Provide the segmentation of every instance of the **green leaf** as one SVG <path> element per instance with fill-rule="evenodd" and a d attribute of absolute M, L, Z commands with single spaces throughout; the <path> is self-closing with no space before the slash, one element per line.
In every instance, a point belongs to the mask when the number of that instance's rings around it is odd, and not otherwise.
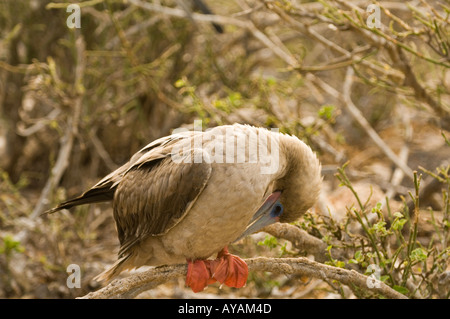
<path fill-rule="evenodd" d="M 21 253 L 25 251 L 24 247 L 22 246 L 21 246 L 20 242 L 15 240 L 12 236 L 6 235 L 3 239 L 3 244 L 0 248 L 0 254 L 10 255 L 13 251 Z"/>
<path fill-rule="evenodd" d="M 401 230 L 406 222 L 407 222 L 407 220 L 403 218 L 398 218 L 400 219 L 395 219 L 391 227 L 395 230 Z"/>
<path fill-rule="evenodd" d="M 382 207 L 382 205 L 379 201 L 376 205 L 376 207 L 372 208 L 372 212 L 375 213 L 380 211 Z"/>
<path fill-rule="evenodd" d="M 186 84 L 185 80 L 181 79 L 180 79 L 176 81 L 174 85 L 175 85 L 176 88 L 180 88 L 185 86 Z"/>
<path fill-rule="evenodd" d="M 230 111 L 228 106 L 226 102 L 222 100 L 215 100 L 213 103 L 214 107 L 218 109 L 223 110 L 223 111 L 228 112 Z"/>
<path fill-rule="evenodd" d="M 266 82 L 268 86 L 272 86 L 276 84 L 277 82 L 276 78 L 272 77 L 273 76 L 269 76 L 266 80 Z"/>
<path fill-rule="evenodd" d="M 381 221 L 375 224 L 374 224 L 373 228 L 378 234 L 383 235 L 387 235 L 387 231 L 385 227 L 386 223 L 387 222 Z"/>
<path fill-rule="evenodd" d="M 278 243 L 277 239 L 273 236 L 266 236 L 264 240 L 264 241 L 257 242 L 259 243 L 257 244 L 261 246 L 266 246 L 270 248 L 271 249 L 275 248 L 278 244 Z"/>
<path fill-rule="evenodd" d="M 363 257 L 362 252 L 363 251 L 359 250 L 355 252 L 354 257 L 356 260 L 361 261 L 364 259 L 364 255 Z"/>
<path fill-rule="evenodd" d="M 395 216 L 393 217 L 402 218 L 405 216 L 403 214 L 399 212 L 395 212 L 393 215 Z"/>
<path fill-rule="evenodd" d="M 398 292 L 405 295 L 409 293 L 409 290 L 405 287 L 400 286 L 396 285 L 395 284 L 392 288 Z"/>
<path fill-rule="evenodd" d="M 237 92 L 233 92 L 229 94 L 228 98 L 232 106 L 233 105 L 235 107 L 239 107 L 241 105 L 242 101 L 242 97 L 241 93 Z"/>
<path fill-rule="evenodd" d="M 331 105 L 325 105 L 321 107 L 318 112 L 319 117 L 327 119 L 330 119 L 333 115 L 335 108 L 335 106 Z"/>
<path fill-rule="evenodd" d="M 421 248 L 417 248 L 411 252 L 411 259 L 414 261 L 425 261 L 427 257 L 427 256 L 423 249 Z"/>

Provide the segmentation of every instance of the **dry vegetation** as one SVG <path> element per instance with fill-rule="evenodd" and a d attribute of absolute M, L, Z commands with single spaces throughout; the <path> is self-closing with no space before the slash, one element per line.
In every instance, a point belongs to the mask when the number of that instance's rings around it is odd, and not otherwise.
<path fill-rule="evenodd" d="M 325 187 L 318 204 L 295 225 L 325 243 L 323 262 L 330 266 L 355 270 L 369 276 L 377 264 L 379 279 L 398 292 L 413 298 L 449 298 L 450 274 L 448 259 L 450 192 L 450 6 L 447 0 L 378 1 L 352 1 L 330 0 L 313 1 L 261 0 L 206 1 L 214 14 L 206 15 L 191 5 L 191 1 L 90 0 L 81 2 L 81 29 L 71 29 L 66 26 L 68 1 L 32 0 L 28 1 L 0 0 L 0 298 L 69 298 L 82 296 L 101 287 L 91 279 L 116 259 L 118 245 L 110 205 L 93 205 L 39 218 L 42 212 L 63 199 L 80 193 L 126 160 L 141 147 L 181 126 L 190 126 L 195 119 L 202 119 L 205 127 L 237 122 L 266 127 L 277 127 L 306 141 L 318 153 L 323 164 Z M 187 297 L 366 298 L 382 296 L 370 289 L 325 278 L 259 270 L 251 272 L 247 286 L 238 290 L 213 286 L 195 296 L 184 286 L 182 275 L 144 293 L 140 297 Z M 288 238 L 273 237 L 274 232 L 254 234 L 231 247 L 234 252 L 246 258 L 259 256 L 296 258 L 306 253 Z M 79 264 L 82 271 L 81 288 L 69 289 L 66 285 L 68 264 Z M 381 24 L 374 27 L 367 8 L 372 2 L 379 9 Z"/>

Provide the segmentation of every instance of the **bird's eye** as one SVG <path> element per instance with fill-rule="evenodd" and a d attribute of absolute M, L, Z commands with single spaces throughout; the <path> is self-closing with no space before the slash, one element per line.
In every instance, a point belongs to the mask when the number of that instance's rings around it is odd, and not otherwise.
<path fill-rule="evenodd" d="M 276 203 L 272 209 L 271 214 L 272 217 L 279 217 L 283 212 L 283 207 L 281 203 L 277 203 L 277 205 Z"/>

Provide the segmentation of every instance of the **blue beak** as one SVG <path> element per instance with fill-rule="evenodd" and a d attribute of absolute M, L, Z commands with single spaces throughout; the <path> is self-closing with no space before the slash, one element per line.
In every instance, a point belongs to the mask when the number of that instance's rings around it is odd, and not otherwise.
<path fill-rule="evenodd" d="M 281 195 L 281 191 L 276 191 L 270 195 L 256 212 L 249 223 L 246 229 L 236 241 L 241 239 L 246 236 L 258 231 L 264 227 L 279 221 L 279 217 L 283 212 L 283 206 L 280 202 L 279 199 Z"/>

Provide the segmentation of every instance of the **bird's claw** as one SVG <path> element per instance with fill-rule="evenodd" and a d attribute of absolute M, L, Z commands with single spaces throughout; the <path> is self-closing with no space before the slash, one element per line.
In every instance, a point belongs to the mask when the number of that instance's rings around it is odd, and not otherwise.
<path fill-rule="evenodd" d="M 248 267 L 246 263 L 240 257 L 231 254 L 225 249 L 220 252 L 218 258 L 211 262 L 211 268 L 214 269 L 212 276 L 215 279 L 219 282 L 224 284 L 230 287 L 239 288 L 245 286 L 247 280 L 248 274 Z"/>
<path fill-rule="evenodd" d="M 200 292 L 208 285 L 217 281 L 230 287 L 239 288 L 244 287 L 246 283 L 248 275 L 248 267 L 244 260 L 235 255 L 230 254 L 225 247 L 218 255 L 215 260 L 198 260 L 192 261 L 188 260 L 188 270 L 186 278 L 186 285 L 190 287 L 195 292 Z"/>
<path fill-rule="evenodd" d="M 215 282 L 216 280 L 211 276 L 210 261 L 208 260 L 198 260 L 192 261 L 188 260 L 188 269 L 186 277 L 186 285 L 191 287 L 192 291 L 196 293 L 205 290 L 206 286 Z"/>

